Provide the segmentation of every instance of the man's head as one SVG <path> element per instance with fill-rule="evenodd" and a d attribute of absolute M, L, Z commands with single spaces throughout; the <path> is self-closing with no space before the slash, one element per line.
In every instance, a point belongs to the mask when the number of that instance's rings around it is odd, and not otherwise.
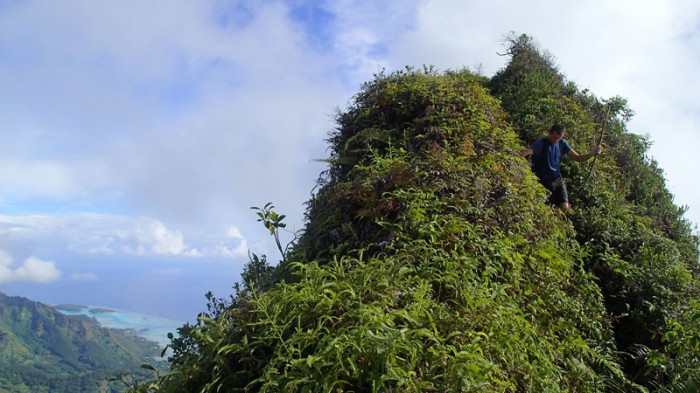
<path fill-rule="evenodd" d="M 549 133 L 548 138 L 551 143 L 555 143 L 562 139 L 564 134 L 566 131 L 565 127 L 559 123 L 555 124 L 549 129 Z"/>

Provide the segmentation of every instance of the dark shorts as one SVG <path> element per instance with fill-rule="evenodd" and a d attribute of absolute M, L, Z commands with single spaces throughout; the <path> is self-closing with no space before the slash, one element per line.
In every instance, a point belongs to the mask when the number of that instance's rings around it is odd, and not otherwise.
<path fill-rule="evenodd" d="M 568 195 L 564 180 L 561 176 L 556 178 L 550 179 L 540 179 L 540 183 L 547 189 L 552 193 L 549 199 L 549 202 L 556 205 L 569 202 Z"/>

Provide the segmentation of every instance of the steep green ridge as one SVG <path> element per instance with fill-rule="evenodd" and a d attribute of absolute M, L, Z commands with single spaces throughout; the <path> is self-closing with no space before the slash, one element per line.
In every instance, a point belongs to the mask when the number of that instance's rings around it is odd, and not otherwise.
<path fill-rule="evenodd" d="M 587 90 L 582 91 L 558 72 L 550 57 L 542 54 L 528 36 L 521 36 L 511 42 L 511 63 L 490 81 L 489 86 L 509 115 L 509 121 L 524 139 L 532 139 L 531 130 L 543 130 L 556 120 L 563 122 L 572 130 L 566 137 L 572 144 L 586 151 L 599 132 L 596 122 L 607 121 L 606 136 L 607 153 L 598 159 L 594 177 L 586 183 L 589 166 L 565 162 L 563 170 L 577 212 L 571 217 L 577 241 L 586 249 L 585 269 L 595 274 L 605 300 L 607 316 L 614 330 L 616 347 L 627 375 L 651 388 L 674 378 L 682 378 L 691 370 L 700 370 L 700 354 L 697 343 L 679 352 L 668 351 L 676 333 L 670 329 L 672 325 L 684 335 L 698 333 L 698 323 L 692 323 L 683 328 L 675 325 L 674 318 L 684 319 L 688 313 L 697 315 L 698 285 L 698 239 L 683 216 L 685 209 L 674 204 L 672 194 L 666 189 L 662 170 L 646 154 L 651 142 L 626 130 L 626 123 L 633 114 L 621 97 L 615 97 L 605 102 L 609 108 Z"/>
<path fill-rule="evenodd" d="M 67 316 L 48 306 L 20 297 L 11 297 L 0 292 L 0 392 L 64 392 L 68 393 L 91 392 L 116 392 L 125 390 L 125 386 L 107 381 L 123 373 L 131 373 L 145 362 L 152 362 L 159 350 L 156 344 L 134 337 L 124 331 L 102 328 L 91 317 Z"/>
<path fill-rule="evenodd" d="M 338 128 L 330 134 L 329 168 L 319 179 L 317 192 L 307 204 L 307 224 L 295 244 L 275 269 L 255 254 L 244 272 L 244 283 L 229 300 L 210 298 L 209 309 L 194 326 L 185 325 L 172 343 L 171 373 L 159 379 L 160 392 L 266 391 L 305 392 L 598 392 L 693 388 L 697 380 L 700 344 L 698 298 L 698 240 L 665 186 L 661 170 L 646 155 L 648 141 L 625 130 L 631 112 L 620 97 L 603 101 L 567 80 L 525 35 L 511 40 L 509 65 L 491 79 L 465 71 L 407 70 L 380 76 L 363 85 L 350 107 L 337 115 Z M 608 122 L 607 148 L 588 184 L 586 180 L 588 165 L 564 165 L 575 213 L 566 217 L 546 204 L 546 194 L 519 153 L 525 141 L 540 134 L 557 120 L 572 130 L 566 135 L 576 149 L 586 151 L 603 121 Z M 267 208 L 259 209 L 259 217 L 274 234 L 282 219 Z"/>

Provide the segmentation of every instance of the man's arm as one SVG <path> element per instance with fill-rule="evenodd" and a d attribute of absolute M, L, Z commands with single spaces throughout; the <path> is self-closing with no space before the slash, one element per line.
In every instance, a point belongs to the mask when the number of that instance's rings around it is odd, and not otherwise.
<path fill-rule="evenodd" d="M 596 155 L 600 154 L 602 151 L 602 146 L 598 145 L 594 147 L 587 153 L 583 154 L 579 154 L 575 151 L 572 148 L 567 154 L 567 156 L 578 162 L 583 162 L 587 160 Z"/>
<path fill-rule="evenodd" d="M 541 150 L 541 143 L 538 139 L 531 144 L 527 145 L 528 146 L 524 150 L 520 152 L 520 156 L 522 157 L 526 157 L 526 158 L 532 155 L 539 154 L 540 154 Z"/>

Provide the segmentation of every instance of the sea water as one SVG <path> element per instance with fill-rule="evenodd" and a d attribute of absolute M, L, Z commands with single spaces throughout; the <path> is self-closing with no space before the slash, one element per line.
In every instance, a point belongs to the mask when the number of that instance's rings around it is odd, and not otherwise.
<path fill-rule="evenodd" d="M 120 309 L 89 306 L 63 305 L 53 306 L 60 312 L 67 315 L 84 315 L 95 318 L 99 322 L 101 326 L 109 328 L 128 329 L 133 331 L 136 335 L 158 343 L 164 347 L 169 344 L 168 333 L 172 333 L 176 335 L 177 329 L 184 324 L 181 322 L 157 316 L 149 315 Z"/>

